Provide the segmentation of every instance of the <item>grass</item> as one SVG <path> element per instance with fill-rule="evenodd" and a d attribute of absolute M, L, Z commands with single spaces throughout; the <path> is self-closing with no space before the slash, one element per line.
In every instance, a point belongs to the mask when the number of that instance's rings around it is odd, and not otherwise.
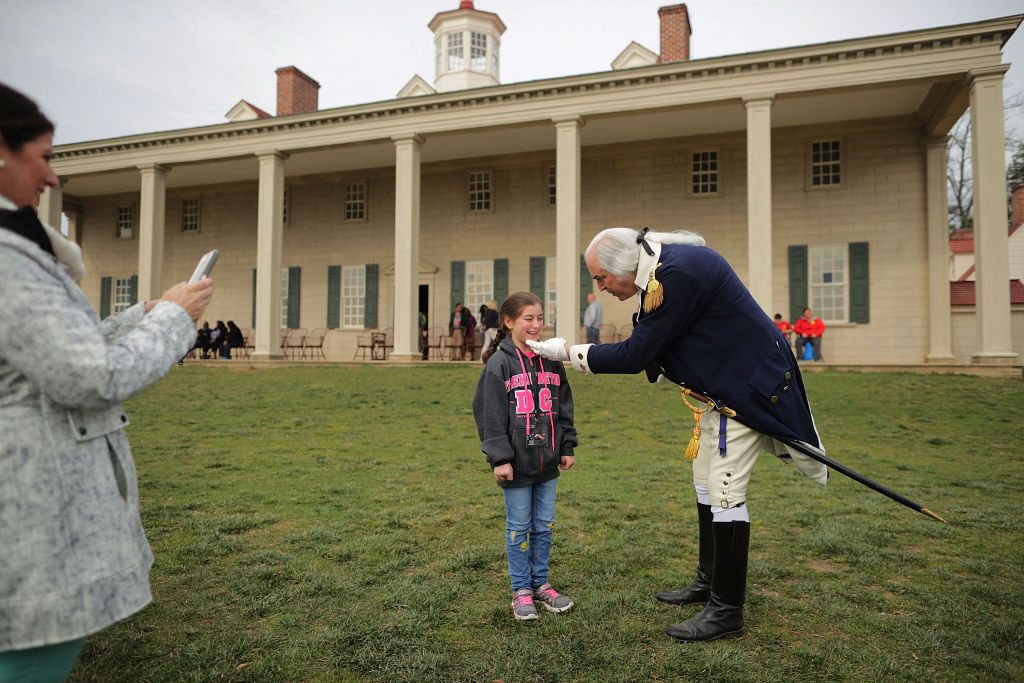
<path fill-rule="evenodd" d="M 696 519 L 688 465 L 681 459 L 690 427 L 689 414 L 672 391 L 634 377 L 572 377 L 581 439 L 577 466 L 560 480 L 552 578 L 578 604 L 571 612 L 527 624 L 512 621 L 503 551 L 504 510 L 501 498 L 480 452 L 469 404 L 479 367 L 291 367 L 254 371 L 185 366 L 128 404 L 138 467 L 145 525 L 157 558 L 152 575 L 155 602 L 139 614 L 88 640 L 71 681 L 565 681 L 1024 680 L 1024 591 L 1023 584 L 1024 394 L 1020 380 L 898 374 L 813 373 L 805 378 L 829 454 L 943 515 L 949 523 L 939 524 L 837 475 L 821 488 L 769 455 L 755 469 L 749 501 L 753 522 L 745 638 L 711 644 L 681 645 L 664 637 L 663 628 L 698 611 L 656 604 L 651 593 L 690 581 L 696 558 Z"/>

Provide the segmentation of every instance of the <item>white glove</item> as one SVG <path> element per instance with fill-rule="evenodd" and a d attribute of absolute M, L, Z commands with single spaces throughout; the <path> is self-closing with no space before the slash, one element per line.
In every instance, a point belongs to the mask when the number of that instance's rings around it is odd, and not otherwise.
<path fill-rule="evenodd" d="M 568 354 L 566 350 L 566 342 L 564 338 L 559 337 L 556 337 L 541 341 L 526 340 L 527 345 L 542 357 L 550 360 L 565 361 L 569 360 Z"/>

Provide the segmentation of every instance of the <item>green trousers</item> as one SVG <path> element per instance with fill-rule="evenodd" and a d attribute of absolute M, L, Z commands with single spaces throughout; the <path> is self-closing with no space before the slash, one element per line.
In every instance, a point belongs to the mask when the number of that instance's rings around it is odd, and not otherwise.
<path fill-rule="evenodd" d="M 63 683 L 68 676 L 86 639 L 81 639 L 23 650 L 0 652 L 0 683 Z"/>

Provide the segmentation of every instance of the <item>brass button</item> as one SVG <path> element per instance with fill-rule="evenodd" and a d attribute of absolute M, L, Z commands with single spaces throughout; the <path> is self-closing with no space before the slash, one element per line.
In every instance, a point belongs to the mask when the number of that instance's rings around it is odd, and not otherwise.
<path fill-rule="evenodd" d="M 790 371 L 786 371 L 784 377 L 785 380 L 789 380 L 792 378 L 792 374 Z"/>
<path fill-rule="evenodd" d="M 731 473 L 726 473 L 726 477 L 731 477 Z"/>
<path fill-rule="evenodd" d="M 770 398 L 770 402 L 774 404 L 779 402 L 780 399 L 779 399 L 778 395 L 772 395 Z"/>
<path fill-rule="evenodd" d="M 583 360 L 584 357 L 582 353 L 578 353 L 578 358 L 579 360 Z"/>

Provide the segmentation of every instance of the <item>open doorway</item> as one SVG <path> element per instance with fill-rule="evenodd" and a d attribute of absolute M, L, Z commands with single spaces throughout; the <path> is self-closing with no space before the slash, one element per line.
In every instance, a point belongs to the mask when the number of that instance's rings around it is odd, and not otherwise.
<path fill-rule="evenodd" d="M 418 287 L 418 296 L 419 346 L 423 360 L 427 360 L 429 351 L 428 342 L 428 335 L 430 318 L 429 313 L 429 285 L 421 283 Z"/>

